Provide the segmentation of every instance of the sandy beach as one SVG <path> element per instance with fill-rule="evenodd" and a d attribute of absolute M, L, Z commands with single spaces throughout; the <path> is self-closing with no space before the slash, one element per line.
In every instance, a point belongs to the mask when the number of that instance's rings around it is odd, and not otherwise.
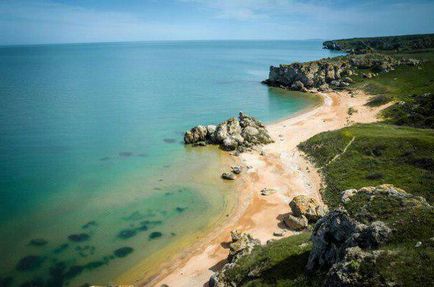
<path fill-rule="evenodd" d="M 272 233 L 286 228 L 281 225 L 281 216 L 289 211 L 288 204 L 294 196 L 302 194 L 315 198 L 322 202 L 320 191 L 323 182 L 319 173 L 297 148 L 298 144 L 321 132 L 338 129 L 357 122 L 362 123 L 375 122 L 379 111 L 385 107 L 373 108 L 365 106 L 369 96 L 361 92 L 357 92 L 352 95 L 348 92 L 318 93 L 322 98 L 321 104 L 311 109 L 289 118 L 266 126 L 275 142 L 254 151 L 241 154 L 238 159 L 244 171 L 237 180 L 239 197 L 237 206 L 234 213 L 224 226 L 219 227 L 182 255 L 163 266 L 159 275 L 152 280 L 147 282 L 144 286 L 158 286 L 165 284 L 178 287 L 185 286 L 206 286 L 210 276 L 224 264 L 228 253 L 224 243 L 230 241 L 230 231 L 236 229 L 242 232 L 247 232 L 260 239 L 263 244 L 270 239 L 277 238 Z M 270 188 L 276 191 L 266 196 L 261 195 L 261 189 Z M 347 114 L 350 107 L 357 111 L 351 115 Z M 292 236 L 293 232 L 287 231 L 284 236 Z"/>

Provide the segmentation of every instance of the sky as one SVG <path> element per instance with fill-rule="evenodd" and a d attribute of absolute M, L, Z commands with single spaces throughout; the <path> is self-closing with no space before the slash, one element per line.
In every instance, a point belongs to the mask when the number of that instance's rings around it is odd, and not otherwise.
<path fill-rule="evenodd" d="M 0 45 L 62 43 L 173 40 L 266 39 L 336 39 L 354 37 L 428 33 L 434 33 L 434 0 L 412 0 L 408 1 L 396 0 L 268 0 L 80 0 L 0 0 Z"/>

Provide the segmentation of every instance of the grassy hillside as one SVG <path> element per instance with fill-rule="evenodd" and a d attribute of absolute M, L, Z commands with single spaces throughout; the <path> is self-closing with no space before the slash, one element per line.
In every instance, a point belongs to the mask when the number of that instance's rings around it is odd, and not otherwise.
<path fill-rule="evenodd" d="M 361 89 L 373 95 L 370 105 L 379 105 L 392 100 L 397 101 L 383 113 L 385 119 L 382 123 L 370 124 L 358 124 L 335 131 L 321 133 L 300 144 L 299 148 L 306 153 L 321 170 L 327 183 L 323 193 L 324 199 L 331 209 L 338 206 L 340 202 L 340 193 L 344 190 L 389 183 L 405 190 L 409 193 L 425 197 L 430 204 L 434 204 L 434 142 L 433 117 L 434 97 L 425 93 L 434 94 L 434 49 L 409 52 L 398 55 L 421 59 L 425 62 L 419 67 L 401 67 L 387 73 L 382 73 L 371 79 L 362 79 L 363 70 L 359 71 L 359 75 L 354 77 L 355 82 L 349 89 Z M 360 266 L 354 261 L 354 268 L 367 274 L 375 274 L 383 280 L 392 284 L 383 286 L 432 286 L 434 279 L 434 209 L 419 200 L 412 199 L 408 201 L 383 195 L 370 197 L 363 193 L 359 193 L 343 205 L 350 215 L 366 224 L 379 220 L 387 224 L 393 231 L 392 237 L 385 245 L 378 248 L 375 264 Z M 251 255 L 241 258 L 228 273 L 231 281 L 238 286 L 323 286 L 326 275 L 323 271 L 307 275 L 304 270 L 313 244 L 309 241 L 310 231 L 292 237 L 279 240 L 263 246 L 256 247 Z M 344 40 L 351 45 L 364 39 Z M 406 41 L 411 42 L 414 36 L 408 36 Z M 434 35 L 428 35 L 429 39 L 434 39 Z M 389 42 L 396 41 L 390 37 Z"/>
<path fill-rule="evenodd" d="M 405 66 L 397 67 L 396 70 L 386 73 L 382 73 L 378 76 L 368 80 L 362 78 L 363 69 L 358 76 L 353 77 L 355 82 L 350 88 L 355 90 L 360 89 L 372 95 L 380 95 L 386 97 L 390 100 L 408 100 L 410 95 L 417 94 L 421 94 L 430 92 L 434 93 L 434 49 L 410 53 L 398 54 L 400 56 L 415 58 L 422 60 L 424 62 L 419 66 Z"/>
<path fill-rule="evenodd" d="M 424 196 L 430 202 L 434 201 L 433 189 L 434 185 L 434 131 L 382 124 L 361 124 L 335 131 L 318 134 L 300 145 L 300 149 L 307 153 L 322 171 L 326 181 L 325 199 L 330 206 L 336 206 L 339 193 L 346 189 L 390 183 L 402 188 L 413 194 Z M 331 162 L 334 156 L 340 154 L 353 138 L 354 139 L 345 152 L 338 158 Z"/>

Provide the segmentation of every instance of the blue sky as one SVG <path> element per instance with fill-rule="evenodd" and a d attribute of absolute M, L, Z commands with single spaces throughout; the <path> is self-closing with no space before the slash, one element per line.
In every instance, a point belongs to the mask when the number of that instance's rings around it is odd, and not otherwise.
<path fill-rule="evenodd" d="M 154 40 L 199 40 L 222 39 L 330 39 L 360 36 L 369 36 L 426 33 L 434 33 L 434 0 L 416 0 L 410 1 L 394 0 L 361 0 L 357 1 L 345 0 L 212 0 L 203 0 L 0 0 L 0 45 L 17 44 L 129 41 Z"/>

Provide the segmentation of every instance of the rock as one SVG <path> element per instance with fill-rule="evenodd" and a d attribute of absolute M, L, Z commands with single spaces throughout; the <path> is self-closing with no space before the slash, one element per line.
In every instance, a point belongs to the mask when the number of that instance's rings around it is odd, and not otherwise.
<path fill-rule="evenodd" d="M 232 241 L 229 245 L 230 252 L 228 258 L 231 263 L 232 263 L 242 256 L 247 255 L 245 254 L 250 254 L 254 247 L 260 244 L 259 240 L 253 238 L 250 234 L 246 233 L 240 233 L 239 231 L 235 230 L 231 231 L 231 235 Z"/>
<path fill-rule="evenodd" d="M 261 190 L 261 195 L 266 196 L 267 196 L 276 192 L 276 190 L 271 188 L 265 188 Z"/>
<path fill-rule="evenodd" d="M 231 168 L 232 172 L 232 173 L 237 174 L 237 175 L 241 173 L 242 171 L 242 167 L 240 166 L 234 166 Z"/>
<path fill-rule="evenodd" d="M 313 245 L 312 250 L 309 256 L 308 263 L 306 267 L 307 271 L 313 271 L 319 269 L 332 267 L 331 266 L 344 257 L 346 248 L 348 244 L 346 242 L 351 239 L 352 235 L 361 231 L 363 227 L 355 220 L 351 218 L 345 210 L 339 209 L 329 213 L 318 221 L 315 226 L 312 235 L 312 241 Z"/>
<path fill-rule="evenodd" d="M 294 82 L 291 86 L 292 89 L 295 90 L 301 90 L 305 88 L 303 83 L 300 81 L 298 80 Z"/>
<path fill-rule="evenodd" d="M 361 55 L 349 55 L 340 57 L 324 59 L 303 63 L 295 63 L 288 65 L 281 65 L 278 67 L 270 67 L 269 78 L 262 83 L 272 86 L 287 88 L 299 91 L 305 91 L 315 89 L 326 92 L 329 87 L 342 88 L 347 86 L 354 81 L 348 77 L 357 74 L 352 70 L 359 69 L 369 69 L 375 72 L 387 72 L 400 65 L 419 65 L 418 61 L 414 59 L 401 58 L 383 54 L 370 53 Z M 374 73 L 366 73 L 364 77 L 368 78 L 374 77 Z"/>
<path fill-rule="evenodd" d="M 377 273 L 374 267 L 378 253 L 364 251 L 358 247 L 353 247 L 348 249 L 344 259 L 332 267 L 327 274 L 324 286 L 329 287 L 367 286 L 365 287 L 374 286 L 386 286 L 380 274 Z"/>
<path fill-rule="evenodd" d="M 281 237 L 285 235 L 286 233 L 286 231 L 284 230 L 278 230 L 280 231 L 273 232 L 273 235 L 277 237 Z"/>
<path fill-rule="evenodd" d="M 340 261 L 345 257 L 348 248 L 355 247 L 359 247 L 363 249 L 370 249 L 377 248 L 385 243 L 390 239 L 392 232 L 390 228 L 383 222 L 379 221 L 374 222 L 369 225 L 365 225 L 350 217 L 345 209 L 341 208 L 333 211 L 329 213 L 318 221 L 315 226 L 312 235 L 312 241 L 313 245 L 306 268 L 309 271 L 325 268 L 329 268 L 334 264 Z"/>
<path fill-rule="evenodd" d="M 357 192 L 357 190 L 355 189 L 348 189 L 350 190 L 346 190 L 341 193 L 341 201 L 342 203 L 346 203 L 350 201 L 352 196 L 356 194 Z"/>
<path fill-rule="evenodd" d="M 187 144 L 195 143 L 201 141 L 206 141 L 208 133 L 208 131 L 206 127 L 200 125 L 198 126 L 193 128 L 189 131 L 186 132 L 184 136 L 184 142 Z"/>
<path fill-rule="evenodd" d="M 289 214 L 283 218 L 283 220 L 286 226 L 292 230 L 299 231 L 304 229 L 308 227 L 308 222 L 307 218 L 303 215 L 299 216 L 301 217 L 296 217 L 290 214 Z"/>
<path fill-rule="evenodd" d="M 196 146 L 194 147 L 199 146 L 207 146 L 207 143 L 204 141 L 199 141 L 194 143 L 193 142 L 193 146 Z"/>
<path fill-rule="evenodd" d="M 266 144 L 273 142 L 264 125 L 259 121 L 241 112 L 240 113 L 238 118 L 232 118 L 225 121 L 216 126 L 210 125 L 206 127 L 200 126 L 195 127 L 185 133 L 184 138 L 184 144 L 192 144 L 195 146 L 202 146 L 206 144 L 217 144 L 224 150 L 242 152 L 248 150 L 254 146 Z"/>
<path fill-rule="evenodd" d="M 235 180 L 236 178 L 235 174 L 226 172 L 221 175 L 222 179 L 229 180 Z"/>
<path fill-rule="evenodd" d="M 419 241 L 415 244 L 415 248 L 418 248 L 422 246 L 422 242 L 420 241 Z"/>
<path fill-rule="evenodd" d="M 314 222 L 316 221 L 323 216 L 324 216 L 325 212 L 324 208 L 320 206 L 318 202 L 314 199 L 306 196 L 304 195 L 299 195 L 295 197 L 294 197 L 292 201 L 291 201 L 289 205 L 290 205 L 293 215 L 297 217 L 301 217 L 303 215 L 310 221 Z"/>
<path fill-rule="evenodd" d="M 210 278 L 208 283 L 210 287 L 229 287 L 236 286 L 235 282 L 231 282 L 226 275 L 226 272 L 230 271 L 236 264 L 236 263 L 241 257 L 249 255 L 253 251 L 254 247 L 260 245 L 260 241 L 256 239 L 252 238 L 251 234 L 243 233 L 236 230 L 231 231 L 231 237 L 232 241 L 229 245 L 230 252 L 228 258 L 228 263 L 224 265 L 220 271 L 213 274 Z M 253 277 L 259 274 L 263 268 L 260 266 L 256 266 L 255 269 L 250 270 L 249 276 Z"/>

